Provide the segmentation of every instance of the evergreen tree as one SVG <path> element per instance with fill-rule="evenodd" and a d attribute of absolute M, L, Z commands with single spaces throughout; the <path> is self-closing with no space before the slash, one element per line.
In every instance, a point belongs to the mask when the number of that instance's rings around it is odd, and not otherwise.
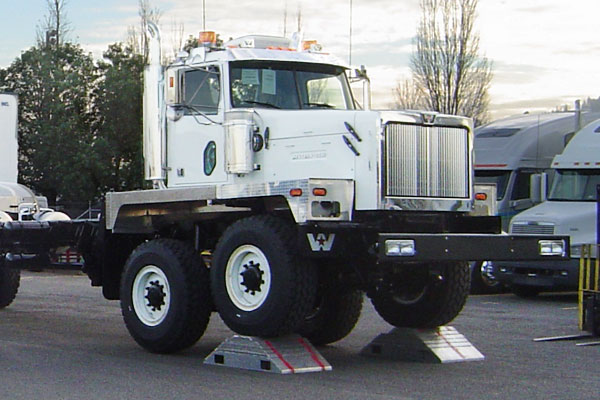
<path fill-rule="evenodd" d="M 101 191 L 114 190 L 132 190 L 141 188 L 144 182 L 143 177 L 142 142 L 142 96 L 143 55 L 135 54 L 134 49 L 119 43 L 109 45 L 108 49 L 104 54 L 104 59 L 98 63 L 98 74 L 100 78 L 94 91 L 92 101 L 96 118 L 93 125 L 95 137 L 94 155 L 97 163 L 96 183 Z"/>

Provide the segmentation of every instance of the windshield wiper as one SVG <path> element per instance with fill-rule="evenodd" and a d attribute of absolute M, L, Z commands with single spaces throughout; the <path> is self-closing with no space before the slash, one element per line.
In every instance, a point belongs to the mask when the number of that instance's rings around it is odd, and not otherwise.
<path fill-rule="evenodd" d="M 281 108 L 273 104 L 264 102 L 254 101 L 248 100 L 244 100 L 243 103 L 260 105 L 276 109 L 281 109 Z"/>
<path fill-rule="evenodd" d="M 336 106 L 325 103 L 316 103 L 308 102 L 302 104 L 306 106 L 311 106 L 327 108 L 336 108 L 334 107 Z"/>

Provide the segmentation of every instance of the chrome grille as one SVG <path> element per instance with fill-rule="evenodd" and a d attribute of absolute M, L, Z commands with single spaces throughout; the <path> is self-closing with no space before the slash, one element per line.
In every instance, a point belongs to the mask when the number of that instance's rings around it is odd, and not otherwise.
<path fill-rule="evenodd" d="M 385 130 L 385 192 L 385 196 L 394 197 L 466 198 L 470 196 L 470 174 L 468 130 L 464 128 L 457 128 L 413 125 L 394 123 L 387 123 Z"/>
<path fill-rule="evenodd" d="M 524 223 L 513 224 L 511 229 L 511 233 L 516 234 L 525 234 L 548 235 L 554 235 L 554 224 L 540 224 L 536 223 L 534 224 Z"/>

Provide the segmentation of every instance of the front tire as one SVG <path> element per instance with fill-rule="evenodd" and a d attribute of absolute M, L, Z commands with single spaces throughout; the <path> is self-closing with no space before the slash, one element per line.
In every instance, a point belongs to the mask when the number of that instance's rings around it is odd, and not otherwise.
<path fill-rule="evenodd" d="M 149 351 L 159 353 L 173 353 L 192 346 L 203 334 L 207 326 L 212 308 L 210 293 L 208 270 L 201 258 L 192 247 L 180 241 L 169 239 L 157 239 L 142 244 L 135 249 L 127 261 L 122 276 L 120 292 L 122 314 L 127 328 L 136 342 Z"/>
<path fill-rule="evenodd" d="M 8 268 L 3 260 L 0 260 L 0 309 L 4 308 L 10 305 L 13 301 L 17 295 L 20 284 L 20 270 Z"/>
<path fill-rule="evenodd" d="M 491 269 L 491 265 L 489 261 L 476 261 L 471 266 L 471 281 L 470 294 L 495 294 L 501 292 L 502 286 L 499 281 L 494 278 L 489 271 Z"/>
<path fill-rule="evenodd" d="M 459 262 L 435 265 L 436 273 L 432 275 L 426 266 L 419 267 L 415 270 L 407 271 L 396 278 L 396 290 L 382 290 L 372 295 L 372 302 L 379 315 L 387 322 L 397 327 L 424 328 L 434 328 L 449 323 L 458 315 L 464 306 L 469 293 L 470 285 L 470 269 L 467 263 Z"/>
<path fill-rule="evenodd" d="M 212 258 L 211 271 L 211 286 L 214 302 L 222 319 L 231 330 L 243 335 L 270 337 L 283 335 L 294 331 L 302 321 L 314 303 L 317 281 L 314 266 L 310 262 L 296 256 L 296 251 L 294 230 L 282 220 L 270 216 L 260 215 L 239 220 L 227 228 L 219 240 Z"/>

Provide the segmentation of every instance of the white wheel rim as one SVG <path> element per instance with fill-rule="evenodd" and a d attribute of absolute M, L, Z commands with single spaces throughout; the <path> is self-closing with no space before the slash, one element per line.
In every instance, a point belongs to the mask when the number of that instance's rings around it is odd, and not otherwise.
<path fill-rule="evenodd" d="M 255 246 L 251 245 L 244 245 L 237 248 L 230 256 L 227 263 L 225 273 L 225 280 L 228 296 L 236 307 L 244 311 L 253 311 L 259 308 L 265 301 L 269 294 L 271 283 L 271 275 L 269 262 L 263 252 Z M 244 276 L 244 273 L 248 274 L 247 270 L 251 270 L 250 276 Z"/>
<path fill-rule="evenodd" d="M 134 280 L 132 290 L 132 301 L 134 310 L 140 321 L 147 326 L 155 326 L 161 323 L 167 316 L 170 305 L 171 294 L 168 279 L 161 269 L 153 265 L 148 265 L 141 269 Z"/>

